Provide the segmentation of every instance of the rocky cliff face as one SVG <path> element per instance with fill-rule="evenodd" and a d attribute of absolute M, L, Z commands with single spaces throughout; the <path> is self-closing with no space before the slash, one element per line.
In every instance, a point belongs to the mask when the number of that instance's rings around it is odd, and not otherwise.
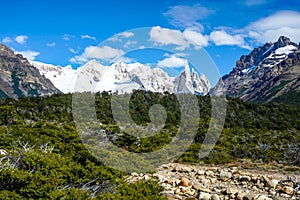
<path fill-rule="evenodd" d="M 6 46 L 0 44 L 0 98 L 6 97 L 10 97 L 14 98 L 30 96 L 45 96 L 60 92 L 50 81 L 40 74 L 38 70 L 29 63 L 26 58 L 19 54 L 14 54 L 14 52 Z"/>
<path fill-rule="evenodd" d="M 256 48 L 248 55 L 243 55 L 236 63 L 236 67 L 227 75 L 223 77 L 211 92 L 215 94 L 221 92 L 221 81 L 224 84 L 227 95 L 232 97 L 241 98 L 248 101 L 271 101 L 276 98 L 289 92 L 299 92 L 300 90 L 299 83 L 300 85 L 300 52 L 299 45 L 291 41 L 288 37 L 281 36 L 276 43 L 266 43 L 264 46 Z"/>
<path fill-rule="evenodd" d="M 187 61 L 186 61 L 184 69 L 180 74 L 179 76 L 175 78 L 174 83 L 174 93 L 195 93 L 201 95 L 206 95 L 210 89 L 210 85 L 209 81 L 205 75 L 203 74 L 202 73 L 200 77 L 197 72 L 194 71 L 194 69 L 192 69 L 192 73 L 191 73 L 189 65 Z"/>

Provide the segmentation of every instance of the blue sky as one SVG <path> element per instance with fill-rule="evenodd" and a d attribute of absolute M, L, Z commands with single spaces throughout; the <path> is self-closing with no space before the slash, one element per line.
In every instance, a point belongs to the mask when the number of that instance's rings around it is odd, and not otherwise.
<path fill-rule="evenodd" d="M 249 53 L 251 49 L 267 42 L 274 41 L 281 35 L 289 36 L 294 42 L 300 43 L 300 1 L 260 0 L 213 1 L 207 0 L 202 1 L 182 0 L 166 0 L 138 1 L 134 0 L 120 1 L 115 0 L 107 1 L 92 0 L 78 1 L 67 0 L 63 1 L 53 0 L 28 0 L 26 1 L 1 1 L 1 15 L 0 22 L 1 26 L 0 37 L 0 42 L 23 54 L 32 60 L 64 66 L 71 64 L 72 66 L 77 67 L 89 60 L 95 58 L 107 61 L 129 50 L 129 46 L 142 49 L 142 45 L 133 40 L 129 30 L 145 27 L 144 39 L 152 42 L 155 47 L 163 48 L 168 45 L 167 50 L 177 49 L 176 53 L 170 55 L 164 51 L 161 66 L 165 62 L 175 65 L 176 61 L 182 62 L 177 58 L 181 57 L 192 49 L 196 50 L 203 49 L 210 55 L 222 75 L 229 73 L 241 55 Z M 104 54 L 99 57 L 93 55 L 92 51 Z M 120 44 L 114 47 L 114 43 L 122 41 L 122 50 Z M 135 61 L 143 62 L 147 60 L 140 59 Z M 150 54 L 156 59 L 160 59 Z"/>

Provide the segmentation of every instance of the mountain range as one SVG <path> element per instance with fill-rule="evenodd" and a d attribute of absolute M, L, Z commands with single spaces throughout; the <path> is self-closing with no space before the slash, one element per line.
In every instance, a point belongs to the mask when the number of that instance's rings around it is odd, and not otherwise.
<path fill-rule="evenodd" d="M 280 36 L 277 42 L 269 42 L 262 46 L 256 48 L 247 55 L 242 55 L 231 72 L 220 79 L 216 86 L 211 88 L 209 81 L 204 74 L 199 75 L 194 69 L 190 67 L 187 60 L 182 70 L 177 77 L 170 76 L 160 68 L 155 68 L 139 63 L 134 63 L 128 64 L 121 62 L 114 63 L 109 66 L 104 66 L 95 60 L 91 60 L 81 67 L 74 69 L 70 66 L 61 67 L 34 61 L 30 62 L 20 54 L 16 54 L 10 49 L 0 43 L 0 97 L 11 97 L 16 98 L 24 96 L 42 96 L 51 95 L 57 93 L 69 93 L 87 91 L 95 92 L 104 90 L 122 93 L 128 93 L 135 89 L 146 90 L 154 92 L 187 93 L 194 93 L 200 95 L 227 95 L 233 97 L 255 102 L 267 102 L 275 100 L 279 98 L 288 97 L 295 94 L 299 94 L 300 88 L 300 44 L 295 43 L 285 36 Z"/>
<path fill-rule="evenodd" d="M 160 68 L 152 68 L 149 66 L 138 63 L 127 64 L 123 62 L 118 62 L 108 66 L 104 66 L 95 60 L 91 60 L 84 65 L 76 69 L 74 69 L 70 66 L 63 67 L 40 63 L 32 60 L 31 64 L 39 70 L 41 74 L 47 78 L 61 91 L 65 93 L 88 91 L 110 91 L 123 93 L 125 92 L 129 93 L 134 89 L 138 89 L 161 93 L 165 92 L 176 93 L 196 93 L 202 95 L 206 95 L 210 89 L 210 83 L 204 74 L 199 75 L 193 68 L 191 72 L 188 62 L 186 62 L 183 70 L 178 76 L 174 77 L 169 76 L 167 73 Z"/>

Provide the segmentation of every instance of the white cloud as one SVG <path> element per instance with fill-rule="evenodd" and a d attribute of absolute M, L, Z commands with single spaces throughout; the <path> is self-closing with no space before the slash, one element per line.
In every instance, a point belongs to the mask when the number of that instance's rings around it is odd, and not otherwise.
<path fill-rule="evenodd" d="M 169 20 L 172 25 L 178 28 L 182 28 L 185 29 L 187 28 L 195 30 L 201 33 L 204 29 L 203 25 L 199 22 L 201 20 L 211 14 L 215 12 L 213 11 L 208 9 L 198 4 L 196 4 L 192 6 L 180 5 L 173 6 L 166 12 L 164 14 Z"/>
<path fill-rule="evenodd" d="M 69 41 L 73 38 L 75 37 L 75 36 L 68 34 L 64 34 L 62 38 L 64 39 L 62 40 Z"/>
<path fill-rule="evenodd" d="M 161 28 L 160 26 L 152 27 L 152 28 L 150 32 L 150 41 L 154 42 L 155 45 L 162 45 L 160 46 L 167 45 L 177 45 L 176 49 L 179 50 L 183 50 L 187 48 L 191 45 L 192 45 L 197 49 L 201 48 L 203 46 L 207 46 L 208 44 L 208 39 L 207 37 L 202 35 L 201 33 L 190 30 L 186 30 L 182 32 L 178 30 L 174 30 L 165 28 Z"/>
<path fill-rule="evenodd" d="M 245 3 L 247 6 L 251 6 L 260 5 L 266 3 L 266 0 L 246 0 Z"/>
<path fill-rule="evenodd" d="M 108 41 L 113 41 L 113 42 L 117 41 L 121 42 L 123 38 L 130 38 L 134 36 L 134 33 L 132 32 L 127 31 L 117 34 L 114 36 L 108 39 Z"/>
<path fill-rule="evenodd" d="M 245 29 L 248 33 L 249 37 L 254 38 L 259 42 L 263 43 L 266 42 L 275 41 L 280 37 L 278 36 L 284 35 L 291 38 L 294 41 L 300 41 L 300 12 L 292 11 L 280 11 L 278 12 L 265 18 L 263 18 L 259 20 L 252 23 L 247 27 Z"/>
<path fill-rule="evenodd" d="M 238 34 L 236 35 L 231 35 L 227 33 L 223 30 L 218 30 L 220 31 L 215 31 L 211 32 L 210 36 L 210 40 L 216 44 L 217 46 L 226 45 L 236 45 L 242 47 L 242 48 L 251 49 L 246 43 L 244 39 L 244 36 Z"/>
<path fill-rule="evenodd" d="M 55 47 L 56 45 L 56 43 L 54 42 L 50 43 L 45 44 L 49 47 Z"/>
<path fill-rule="evenodd" d="M 183 32 L 184 37 L 185 37 L 189 42 L 190 43 L 194 45 L 196 49 L 199 49 L 204 46 L 208 46 L 208 37 L 203 35 L 200 33 L 190 30 L 188 30 L 188 29 Z"/>
<path fill-rule="evenodd" d="M 15 37 L 15 41 L 20 44 L 25 44 L 25 43 L 28 38 L 28 36 L 24 35 L 20 35 Z"/>
<path fill-rule="evenodd" d="M 81 35 L 81 38 L 84 39 L 90 39 L 96 41 L 96 38 L 92 36 L 88 35 Z"/>
<path fill-rule="evenodd" d="M 164 68 L 177 68 L 181 67 L 185 65 L 186 60 L 175 56 L 173 55 L 169 57 L 159 61 L 158 60 L 157 67 Z"/>
<path fill-rule="evenodd" d="M 72 53 L 77 54 L 78 52 L 79 51 L 72 48 L 69 48 L 69 51 Z"/>
<path fill-rule="evenodd" d="M 41 53 L 35 51 L 29 50 L 25 50 L 27 51 L 14 52 L 17 54 L 21 54 L 30 61 L 31 61 L 35 60 L 36 56 L 37 56 Z"/>
<path fill-rule="evenodd" d="M 11 43 L 13 42 L 11 38 L 9 37 L 4 37 L 2 41 L 4 44 Z"/>
<path fill-rule="evenodd" d="M 90 46 L 86 47 L 83 54 L 78 56 L 76 56 L 70 59 L 70 62 L 82 64 L 82 63 L 86 62 L 91 59 L 98 59 L 106 61 L 112 60 L 124 54 L 124 51 L 122 50 L 113 48 L 109 46 L 104 46 L 100 47 L 96 46 Z"/>
<path fill-rule="evenodd" d="M 128 47 L 133 46 L 138 43 L 136 42 L 138 41 L 132 41 L 131 40 L 127 41 L 124 45 L 124 48 L 130 48 Z"/>

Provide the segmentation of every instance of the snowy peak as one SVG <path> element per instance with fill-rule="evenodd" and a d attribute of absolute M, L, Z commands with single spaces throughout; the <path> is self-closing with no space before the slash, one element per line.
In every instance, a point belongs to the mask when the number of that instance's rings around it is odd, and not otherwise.
<path fill-rule="evenodd" d="M 176 79 L 175 77 L 175 87 L 174 89 L 175 93 L 195 93 L 201 95 L 206 95 L 210 89 L 210 84 L 208 80 L 204 74 L 203 74 L 199 77 L 197 71 L 196 73 L 194 69 L 192 69 L 192 75 L 190 72 L 190 68 L 188 62 L 186 60 L 184 69 Z"/>
<path fill-rule="evenodd" d="M 199 77 L 198 73 L 192 70 L 192 74 L 187 60 L 184 67 L 184 68 L 178 77 L 171 77 L 164 71 L 160 68 L 154 68 L 138 63 L 127 64 L 122 62 L 118 62 L 108 66 L 103 66 L 95 60 L 92 60 L 77 69 L 73 69 L 69 66 L 65 67 L 56 66 L 37 62 L 32 63 L 35 67 L 39 69 L 41 74 L 45 76 L 52 81 L 55 86 L 62 92 L 67 93 L 89 91 L 95 92 L 98 91 L 117 91 L 120 93 L 130 93 L 134 89 L 141 89 L 154 92 L 186 93 L 194 93 L 204 95 L 209 91 L 210 87 L 209 81 L 207 79 L 203 74 Z"/>
<path fill-rule="evenodd" d="M 237 63 L 236 65 L 237 67 L 234 72 L 234 73 L 238 74 L 243 73 L 248 73 L 254 70 L 257 66 L 264 67 L 272 67 L 280 63 L 288 57 L 288 55 L 294 52 L 299 49 L 299 46 L 288 38 L 284 36 L 280 36 L 277 42 L 273 43 L 272 42 L 268 43 L 261 47 L 256 48 L 248 55 L 243 55 Z"/>

